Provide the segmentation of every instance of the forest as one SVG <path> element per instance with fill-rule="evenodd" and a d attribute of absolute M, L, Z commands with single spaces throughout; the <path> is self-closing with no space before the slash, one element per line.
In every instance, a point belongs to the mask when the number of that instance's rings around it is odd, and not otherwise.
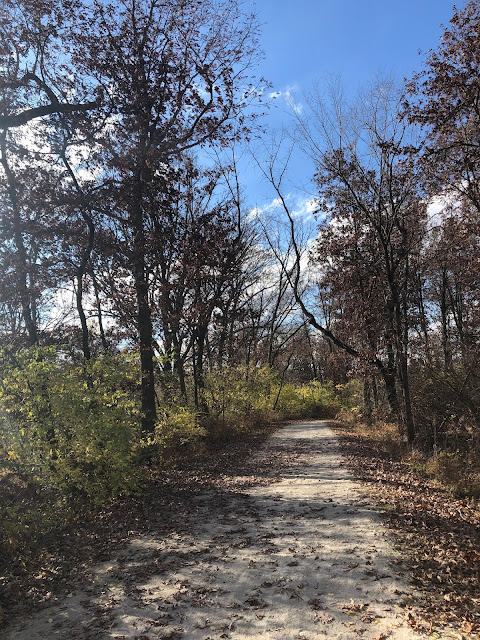
<path fill-rule="evenodd" d="M 269 82 L 256 74 L 262 51 L 261 27 L 250 5 L 237 0 L 2 0 L 0 27 L 0 449 L 3 483 L 52 492 L 65 503 L 80 501 L 92 508 L 142 492 L 149 472 L 199 454 L 216 442 L 226 442 L 263 424 L 301 417 L 335 418 L 385 434 L 391 448 L 417 458 L 432 471 L 454 482 L 457 494 L 472 500 L 480 498 L 480 304 L 480 5 L 473 0 L 455 11 L 438 45 L 404 84 L 382 76 L 353 98 L 345 96 L 339 80 L 319 81 L 304 98 L 307 109 L 291 113 L 291 126 L 274 140 L 264 125 Z M 314 234 L 308 235 L 289 198 L 286 174 L 298 150 L 312 159 Z M 253 206 L 242 183 L 242 156 L 260 140 L 268 151 L 253 157 L 277 204 L 270 215 Z M 9 500 L 0 509 L 2 554 L 19 553 L 16 537 L 26 517 L 9 526 Z"/>

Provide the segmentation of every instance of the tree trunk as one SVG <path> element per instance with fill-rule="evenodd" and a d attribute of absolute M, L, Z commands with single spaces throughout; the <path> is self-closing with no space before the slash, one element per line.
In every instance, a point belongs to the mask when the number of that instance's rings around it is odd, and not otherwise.
<path fill-rule="evenodd" d="M 452 368 L 452 357 L 451 346 L 449 340 L 449 326 L 448 309 L 447 294 L 448 284 L 446 268 L 443 268 L 442 273 L 442 279 L 440 295 L 441 327 L 442 325 L 442 347 L 444 363 L 444 368 L 446 372 L 450 372 Z"/>
<path fill-rule="evenodd" d="M 85 360 L 91 360 L 91 353 L 89 343 L 89 332 L 86 317 L 83 306 L 83 274 L 81 270 L 78 270 L 76 276 L 77 283 L 76 290 L 76 304 L 81 326 L 82 334 L 82 349 Z"/>
<path fill-rule="evenodd" d="M 155 431 L 156 415 L 156 401 L 153 352 L 153 331 L 149 301 L 149 291 L 145 255 L 145 248 L 146 244 L 143 213 L 141 206 L 142 198 L 141 178 L 138 177 L 136 192 L 133 198 L 130 220 L 134 235 L 134 243 L 132 259 L 132 270 L 134 279 L 137 307 L 137 321 L 138 343 L 140 352 L 141 374 L 141 431 L 144 438 L 153 438 Z"/>
<path fill-rule="evenodd" d="M 411 403 L 407 358 L 405 354 L 401 353 L 398 358 L 399 366 L 399 377 L 402 391 L 404 410 L 405 425 L 407 434 L 407 439 L 409 444 L 413 444 L 416 434 Z"/>
<path fill-rule="evenodd" d="M 137 326 L 140 352 L 141 372 L 141 427 L 143 437 L 152 437 L 155 431 L 156 413 L 154 378 L 153 345 L 153 332 L 151 318 L 151 313 L 148 301 L 148 287 L 145 280 L 143 260 L 136 256 L 135 271 L 134 276 L 137 304 Z"/>
<path fill-rule="evenodd" d="M 96 303 L 97 307 L 97 316 L 99 327 L 100 336 L 104 352 L 108 353 L 109 349 L 109 345 L 106 336 L 103 323 L 103 315 L 102 310 L 97 281 L 93 267 L 92 266 L 90 273 L 92 279 L 95 296 Z"/>
<path fill-rule="evenodd" d="M 65 166 L 81 198 L 82 204 L 80 208 L 81 215 L 87 226 L 88 234 L 87 246 L 83 250 L 79 266 L 76 271 L 77 288 L 76 293 L 76 304 L 81 325 L 82 335 L 82 349 L 85 360 L 90 360 L 91 354 L 89 343 L 89 332 L 83 305 L 83 282 L 94 246 L 95 232 L 94 222 L 92 217 L 85 207 L 84 195 L 73 170 L 68 161 L 66 154 L 66 145 L 63 150 L 62 157 Z"/>
<path fill-rule="evenodd" d="M 196 341 L 197 347 L 194 354 L 194 375 L 195 397 L 195 403 L 196 407 L 201 407 L 206 413 L 207 409 L 203 393 L 204 386 L 203 365 L 203 358 L 206 333 L 206 327 L 200 327 L 198 330 L 197 340 Z"/>
<path fill-rule="evenodd" d="M 364 378 L 363 385 L 363 395 L 364 413 L 367 424 L 370 424 L 372 420 L 373 407 L 372 398 L 372 390 L 369 378 Z"/>
<path fill-rule="evenodd" d="M 379 403 L 378 392 L 376 378 L 373 374 L 371 381 L 371 382 L 373 397 L 374 407 L 376 411 L 379 407 Z"/>
<path fill-rule="evenodd" d="M 389 279 L 394 314 L 393 317 L 394 322 L 396 358 L 398 370 L 398 376 L 402 393 L 404 418 L 408 443 L 412 444 L 415 438 L 415 428 L 411 404 L 409 379 L 408 364 L 408 329 L 405 310 L 407 306 L 405 300 L 403 300 L 403 310 L 401 304 L 400 297 L 397 285 Z M 406 267 L 408 270 L 408 260 Z"/>
<path fill-rule="evenodd" d="M 174 347 L 174 369 L 176 373 L 178 380 L 181 397 L 187 402 L 187 392 L 185 378 L 184 365 L 184 361 L 181 355 L 181 348 L 176 336 L 173 341 Z"/>
<path fill-rule="evenodd" d="M 391 411 L 394 416 L 399 417 L 400 415 L 400 406 L 399 404 L 396 386 L 396 378 L 395 374 L 391 372 L 386 368 L 381 371 L 382 377 L 384 381 L 387 397 L 388 403 Z"/>
<path fill-rule="evenodd" d="M 6 152 L 6 130 L 4 130 L 1 136 L 1 163 L 5 172 L 7 183 L 7 191 L 11 202 L 13 218 L 13 238 L 17 253 L 17 269 L 16 267 L 18 289 L 22 310 L 22 316 L 29 339 L 28 341 L 30 346 L 38 344 L 38 334 L 35 316 L 32 311 L 32 304 L 31 295 L 28 285 L 28 274 L 29 270 L 28 266 L 27 253 L 23 237 L 20 209 L 18 198 L 16 181 L 8 163 Z"/>
<path fill-rule="evenodd" d="M 87 322 L 83 306 L 83 282 L 94 244 L 95 229 L 91 216 L 86 212 L 82 212 L 82 216 L 87 223 L 88 233 L 88 243 L 83 252 L 81 260 L 76 273 L 77 284 L 76 297 L 76 301 L 82 332 L 82 349 L 85 360 L 90 360 L 91 356 L 91 352 L 89 344 L 89 334 Z"/>

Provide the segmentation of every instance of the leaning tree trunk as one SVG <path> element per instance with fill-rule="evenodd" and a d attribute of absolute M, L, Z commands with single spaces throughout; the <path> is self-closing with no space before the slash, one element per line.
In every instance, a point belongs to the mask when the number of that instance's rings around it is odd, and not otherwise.
<path fill-rule="evenodd" d="M 85 361 L 91 360 L 91 352 L 89 344 L 89 334 L 86 316 L 83 306 L 83 281 L 84 271 L 80 267 L 76 274 L 76 304 L 81 326 L 82 336 L 82 349 Z"/>

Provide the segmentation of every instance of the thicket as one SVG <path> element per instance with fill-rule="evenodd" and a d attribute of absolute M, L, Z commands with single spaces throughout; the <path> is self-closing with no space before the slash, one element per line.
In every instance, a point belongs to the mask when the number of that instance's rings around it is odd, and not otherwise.
<path fill-rule="evenodd" d="M 157 419 L 153 436 L 147 440 L 143 437 L 140 424 L 139 375 L 140 359 L 137 354 L 125 351 L 99 357 L 87 363 L 83 358 L 72 359 L 70 349 L 59 347 L 0 350 L 0 495 L 0 562 L 26 568 L 34 561 L 43 540 L 61 526 L 70 527 L 80 514 L 97 513 L 115 502 L 131 498 L 141 500 L 148 488 L 150 477 L 201 456 L 212 447 L 227 446 L 237 437 L 244 437 L 275 420 L 305 417 L 333 417 L 340 407 L 334 389 L 312 381 L 302 384 L 285 383 L 271 367 L 229 366 L 206 374 L 198 406 L 193 402 L 193 379 L 187 379 L 187 390 L 192 400 L 189 404 L 181 395 L 163 394 L 161 388 L 157 388 Z"/>
<path fill-rule="evenodd" d="M 64 495 L 81 497 L 98 504 L 106 499 L 138 490 L 141 483 L 144 450 L 149 449 L 149 464 L 160 464 L 185 455 L 195 455 L 209 439 L 224 439 L 249 430 L 256 425 L 284 418 L 317 417 L 333 417 L 339 406 L 332 389 L 313 382 L 302 384 L 283 383 L 276 372 L 268 366 L 258 367 L 233 366 L 210 372 L 205 378 L 199 405 L 188 404 L 183 397 L 163 398 L 160 389 L 157 394 L 158 416 L 153 437 L 145 439 L 140 431 L 139 380 L 139 357 L 131 353 L 103 356 L 89 362 L 72 362 L 64 349 L 35 347 L 15 353 L 4 350 L 0 351 L 3 374 L 0 383 L 0 455 L 4 468 L 55 488 Z"/>
<path fill-rule="evenodd" d="M 98 502 L 133 488 L 137 477 L 136 461 L 141 444 L 139 430 L 139 410 L 136 398 L 138 383 L 138 365 L 131 356 L 107 356 L 94 361 L 75 364 L 69 361 L 62 350 L 53 348 L 31 348 L 13 354 L 1 350 L 2 377 L 0 384 L 0 443 L 3 459 L 7 469 L 30 475 L 38 481 L 50 484 L 63 493 L 81 495 Z"/>
<path fill-rule="evenodd" d="M 420 434 L 414 443 L 409 444 L 402 424 L 393 420 L 385 401 L 381 402 L 374 412 L 366 405 L 362 380 L 356 379 L 337 387 L 341 409 L 337 415 L 338 421 L 344 428 L 373 440 L 376 444 L 391 460 L 401 462 L 413 471 L 433 479 L 446 488 L 456 497 L 480 500 L 480 433 L 474 416 L 462 403 L 452 383 L 462 372 L 452 372 L 442 380 L 437 377 L 433 380 L 417 373 L 412 375 L 414 382 L 414 415 Z M 480 405 L 480 390 L 471 384 L 469 397 L 471 408 Z M 439 394 L 439 384 L 444 394 Z"/>

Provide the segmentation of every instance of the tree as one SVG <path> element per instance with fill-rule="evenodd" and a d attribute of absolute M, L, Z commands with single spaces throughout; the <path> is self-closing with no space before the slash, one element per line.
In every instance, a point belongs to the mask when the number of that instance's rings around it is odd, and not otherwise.
<path fill-rule="evenodd" d="M 426 138 L 422 153 L 428 179 L 433 192 L 445 191 L 465 197 L 480 211 L 480 7 L 477 1 L 471 0 L 462 10 L 456 9 L 448 27 L 443 34 L 441 45 L 428 56 L 426 63 L 426 68 L 415 76 L 407 86 L 410 97 L 405 102 L 406 111 L 411 121 L 422 125 L 425 130 Z"/>
<path fill-rule="evenodd" d="M 259 91 L 249 74 L 258 57 L 256 18 L 244 11 L 238 0 L 210 0 L 192 3 L 185 0 L 126 0 L 113 4 L 100 0 L 89 3 L 65 1 L 55 5 L 40 1 L 11 4 L 10 15 L 20 31 L 11 31 L 2 47 L 6 73 L 0 85 L 4 92 L 4 108 L 0 126 L 5 130 L 49 115 L 48 126 L 57 131 L 76 114 L 77 147 L 86 153 L 83 164 L 97 179 L 97 198 L 102 201 L 103 226 L 121 238 L 125 258 L 124 265 L 133 280 L 136 302 L 136 329 L 142 369 L 142 431 L 147 438 L 153 434 L 156 414 L 155 402 L 152 311 L 150 304 L 151 266 L 148 253 L 155 240 L 150 234 L 153 220 L 164 214 L 172 197 L 171 170 L 177 157 L 188 149 L 244 136 L 249 131 L 246 113 L 248 106 L 259 97 Z M 81 297 L 81 284 L 93 247 L 93 221 L 84 202 L 78 208 L 88 229 L 88 239 L 77 265 L 77 289 Z M 73 182 L 76 167 L 65 167 Z M 83 197 L 77 188 L 79 202 Z"/>
<path fill-rule="evenodd" d="M 396 412 L 395 379 L 399 381 L 402 394 L 403 413 L 409 442 L 413 441 L 415 434 L 410 395 L 408 364 L 410 293 L 413 262 L 420 249 L 425 228 L 426 208 L 420 187 L 420 180 L 409 153 L 416 134 L 399 116 L 399 97 L 391 83 L 379 82 L 361 97 L 350 113 L 337 115 L 336 122 L 316 100 L 315 107 L 328 145 L 325 151 L 315 157 L 317 168 L 315 180 L 319 188 L 320 208 L 326 217 L 317 247 L 317 255 L 329 262 L 326 271 L 332 273 L 336 286 L 345 293 L 343 314 L 348 322 L 353 323 L 364 332 L 360 349 L 370 355 L 383 353 L 386 363 L 380 370 L 386 386 L 392 410 Z M 317 144 L 307 132 L 310 141 Z M 333 99 L 339 104 L 338 95 Z"/>
<path fill-rule="evenodd" d="M 7 0 L 3 3 L 0 21 L 0 111 L 1 163 L 3 171 L 3 226 L 7 243 L 12 237 L 15 248 L 15 275 L 20 296 L 24 324 L 30 345 L 39 342 L 38 318 L 36 312 L 39 281 L 33 271 L 42 271 L 39 258 L 50 250 L 55 241 L 71 246 L 73 237 L 77 234 L 76 223 L 70 224 L 73 211 L 65 212 L 67 190 L 65 170 L 58 165 L 59 155 L 67 163 L 65 151 L 55 138 L 62 138 L 62 132 L 68 129 L 73 137 L 84 121 L 84 116 L 98 106 L 98 95 L 89 95 L 89 90 L 76 74 L 70 53 L 71 24 L 75 17 L 77 7 L 74 2 L 54 3 L 48 2 L 18 3 Z M 91 249 L 87 249 L 77 268 L 77 305 L 82 326 L 84 356 L 89 357 L 88 334 L 82 305 L 83 273 Z M 57 213 L 62 207 L 65 211 L 61 223 Z M 71 168 L 66 166 L 71 178 L 76 179 Z M 67 230 L 72 231 L 66 243 Z M 87 247 L 93 243 L 90 236 Z"/>
<path fill-rule="evenodd" d="M 444 408 L 439 423 L 444 426 L 459 410 L 452 408 L 459 403 L 465 405 L 478 427 L 478 378 L 476 374 L 479 359 L 478 342 L 478 244 L 480 233 L 480 9 L 478 2 L 470 1 L 461 9 L 454 8 L 454 14 L 443 34 L 441 43 L 427 58 L 424 69 L 415 75 L 407 86 L 408 92 L 404 104 L 405 112 L 410 121 L 423 126 L 424 142 L 417 149 L 417 158 L 422 169 L 428 197 L 442 203 L 442 210 L 437 215 L 437 231 L 427 252 L 425 292 L 427 306 L 434 315 L 430 322 L 440 328 L 434 333 L 426 359 L 427 375 L 442 391 L 436 405 Z M 428 323 L 424 322 L 424 335 L 428 341 Z M 451 406 L 445 406 L 445 397 L 453 398 Z M 441 352 L 441 357 L 435 360 L 436 352 Z"/>
<path fill-rule="evenodd" d="M 76 18 L 80 3 L 71 1 L 55 2 L 48 0 L 25 1 L 3 0 L 0 21 L 0 94 L 1 98 L 0 119 L 0 130 L 5 131 L 22 126 L 45 116 L 58 115 L 73 116 L 94 110 L 98 104 L 98 95 L 87 97 L 88 90 L 78 76 L 74 75 L 71 57 L 71 25 Z"/>
<path fill-rule="evenodd" d="M 202 386 L 206 340 L 214 309 L 220 306 L 224 292 L 229 286 L 235 269 L 240 231 L 236 227 L 236 213 L 229 198 L 222 197 L 220 181 L 221 172 L 218 168 L 201 169 L 193 157 L 185 156 L 177 168 L 178 184 L 167 214 L 158 221 L 156 249 L 158 249 L 152 283 L 153 305 L 157 310 L 155 325 L 162 340 L 164 355 L 164 371 L 175 375 L 179 383 L 181 395 L 186 399 L 186 391 L 184 366 L 187 359 L 193 359 L 195 401 L 199 402 L 199 390 Z"/>
<path fill-rule="evenodd" d="M 302 257 L 294 218 L 283 193 L 282 184 L 285 167 L 276 173 L 274 159 L 267 173 L 287 215 L 290 227 L 290 246 L 294 258 L 279 255 L 298 302 L 309 323 L 337 347 L 379 373 L 384 381 L 392 413 L 403 416 L 409 442 L 415 437 L 408 372 L 411 265 L 420 248 L 424 230 L 426 207 L 423 201 L 419 178 L 409 153 L 415 133 L 399 116 L 399 96 L 390 82 L 378 82 L 349 107 L 337 86 L 332 88 L 330 105 L 324 103 L 319 91 L 309 96 L 310 117 L 297 117 L 297 132 L 316 166 L 315 180 L 318 190 L 318 213 L 322 218 L 312 261 L 321 267 L 320 285 L 323 290 L 328 289 L 331 301 L 341 305 L 333 309 L 331 325 L 326 327 L 300 291 Z M 402 403 L 397 398 L 397 383 L 402 394 Z"/>
<path fill-rule="evenodd" d="M 254 17 L 243 14 L 236 0 L 194 3 L 178 0 L 160 3 L 156 0 L 127 0 L 112 6 L 98 1 L 86 9 L 75 35 L 80 55 L 74 60 L 83 74 L 93 78 L 105 92 L 107 106 L 114 114 L 100 141 L 103 161 L 110 176 L 114 201 L 121 202 L 124 219 L 129 230 L 129 267 L 135 286 L 137 309 L 137 326 L 142 372 L 142 425 L 145 436 L 153 433 L 156 412 L 155 405 L 153 352 L 153 328 L 149 301 L 150 271 L 147 255 L 147 221 L 168 205 L 169 193 L 168 174 L 165 170 L 172 158 L 190 148 L 230 137 L 235 131 L 232 123 L 242 119 L 242 113 L 257 90 L 247 84 L 246 72 L 255 58 L 256 26 Z"/>

